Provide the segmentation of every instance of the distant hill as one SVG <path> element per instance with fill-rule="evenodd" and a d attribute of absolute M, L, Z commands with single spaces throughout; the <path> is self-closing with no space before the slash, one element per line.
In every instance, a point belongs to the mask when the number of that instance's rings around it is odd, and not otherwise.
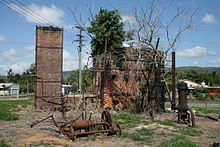
<path fill-rule="evenodd" d="M 199 72 L 212 72 L 216 71 L 216 72 L 220 73 L 220 67 L 202 67 L 190 66 L 186 66 L 184 67 L 177 67 L 177 71 L 188 71 L 193 70 Z"/>
<path fill-rule="evenodd" d="M 199 72 L 205 72 L 203 73 L 208 72 L 212 72 L 216 71 L 216 72 L 220 73 L 220 67 L 204 67 L 190 66 L 185 66 L 181 67 L 177 67 L 176 70 L 181 72 L 193 70 Z M 166 68 L 166 71 L 171 71 L 171 68 Z"/>
<path fill-rule="evenodd" d="M 72 71 L 63 71 L 63 80 L 66 80 L 70 75 Z"/>
<path fill-rule="evenodd" d="M 177 71 L 183 71 L 181 72 L 187 71 L 194 70 L 198 72 L 212 72 L 216 71 L 216 72 L 220 73 L 220 67 L 205 67 L 189 66 L 185 66 L 183 67 L 177 67 Z M 63 71 L 63 78 L 64 80 L 68 78 L 68 77 L 71 73 L 73 71 Z M 0 74 L 0 78 L 6 79 L 5 78 L 7 77 L 5 76 L 1 76 Z M 167 71 L 169 71 L 172 69 L 170 68 L 166 68 Z"/>

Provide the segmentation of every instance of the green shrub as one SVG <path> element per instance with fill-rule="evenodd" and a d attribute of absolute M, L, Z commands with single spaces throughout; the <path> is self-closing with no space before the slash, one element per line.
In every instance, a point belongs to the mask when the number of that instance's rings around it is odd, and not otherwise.
<path fill-rule="evenodd" d="M 4 140 L 1 140 L 0 143 L 0 147 L 11 147 L 11 146 L 7 144 Z"/>
<path fill-rule="evenodd" d="M 193 95 L 199 100 L 206 100 L 208 98 L 208 94 L 206 93 L 202 93 L 198 92 Z"/>
<path fill-rule="evenodd" d="M 208 88 L 203 88 L 201 92 L 204 93 L 208 93 L 209 92 Z"/>

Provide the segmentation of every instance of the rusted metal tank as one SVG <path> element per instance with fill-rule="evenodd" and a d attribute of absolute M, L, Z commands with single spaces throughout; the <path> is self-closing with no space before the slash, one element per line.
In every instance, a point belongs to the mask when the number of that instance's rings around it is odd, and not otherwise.
<path fill-rule="evenodd" d="M 75 121 L 72 123 L 72 127 L 73 125 L 75 129 L 85 129 L 92 125 L 92 122 L 88 120 L 79 120 L 81 119 Z"/>
<path fill-rule="evenodd" d="M 183 110 L 183 111 L 188 109 L 187 93 L 188 89 L 187 84 L 183 82 L 181 82 L 180 84 L 179 82 L 178 88 L 179 102 L 178 106 L 179 108 L 179 109 Z"/>
<path fill-rule="evenodd" d="M 187 84 L 183 82 L 181 82 L 180 84 L 179 82 L 177 89 L 178 87 L 179 102 L 177 107 L 178 113 L 178 120 L 179 122 L 183 122 L 188 124 L 192 126 L 193 127 L 195 127 L 195 115 L 193 111 L 188 106 L 187 94 L 188 90 Z"/>

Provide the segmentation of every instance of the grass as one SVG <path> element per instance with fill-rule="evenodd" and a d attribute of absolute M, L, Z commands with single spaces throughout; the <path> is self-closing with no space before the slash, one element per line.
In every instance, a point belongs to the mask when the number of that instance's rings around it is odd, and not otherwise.
<path fill-rule="evenodd" d="M 11 147 L 11 146 L 7 144 L 4 140 L 1 140 L 0 143 L 0 147 Z"/>
<path fill-rule="evenodd" d="M 198 147 L 200 146 L 195 143 L 187 139 L 183 136 L 177 136 L 171 139 L 172 140 L 162 142 L 159 146 L 160 147 Z"/>
<path fill-rule="evenodd" d="M 147 125 L 151 123 L 152 123 L 152 121 L 146 118 L 139 115 L 135 115 L 128 112 L 123 112 L 113 115 L 112 116 L 113 122 L 122 126 L 123 129 L 124 127 L 127 131 L 123 131 L 122 136 L 124 138 L 126 138 L 143 143 L 147 143 L 151 142 L 152 137 L 154 133 L 153 130 L 144 128 L 139 129 L 141 130 L 132 131 L 130 130 L 129 132 L 127 129 L 136 127 L 137 126 L 141 124 Z"/>
<path fill-rule="evenodd" d="M 138 126 L 139 124 L 143 124 L 146 125 L 151 123 L 151 121 L 143 117 L 137 115 L 131 114 L 127 112 L 123 112 L 121 113 L 117 113 L 119 114 L 112 115 L 113 122 L 116 123 L 120 124 L 123 128 L 132 128 Z"/>
<path fill-rule="evenodd" d="M 171 126 L 175 126 L 175 123 L 173 121 L 167 120 L 157 120 L 156 122 L 161 125 Z"/>
<path fill-rule="evenodd" d="M 14 120 L 18 120 L 19 118 L 17 114 L 15 112 L 19 111 L 22 108 L 24 108 L 28 106 L 28 105 L 32 105 L 33 101 L 32 99 L 29 99 L 25 100 L 0 100 L 0 119 L 3 120 L 10 121 Z"/>
<path fill-rule="evenodd" d="M 196 111 L 207 114 L 209 113 L 213 113 L 218 114 L 220 113 L 220 109 L 218 108 L 194 108 Z"/>
<path fill-rule="evenodd" d="M 193 128 L 185 128 L 181 130 L 181 134 L 183 135 L 190 136 L 197 136 L 201 134 L 201 131 L 199 131 Z"/>
<path fill-rule="evenodd" d="M 141 129 L 134 132 L 129 133 L 127 132 L 123 133 L 122 136 L 124 138 L 128 138 L 132 140 L 141 142 L 142 143 L 147 143 L 151 142 L 152 137 L 154 133 L 151 129 L 141 128 Z"/>

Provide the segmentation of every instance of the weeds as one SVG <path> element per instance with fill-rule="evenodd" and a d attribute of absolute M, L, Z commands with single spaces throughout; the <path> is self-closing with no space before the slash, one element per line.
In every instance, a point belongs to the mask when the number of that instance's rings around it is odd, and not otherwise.
<path fill-rule="evenodd" d="M 14 120 L 18 120 L 19 118 L 17 114 L 14 113 L 17 111 L 19 111 L 19 109 L 27 107 L 27 106 L 32 104 L 33 102 L 32 98 L 27 100 L 0 100 L 0 119 L 3 120 L 9 121 Z"/>
<path fill-rule="evenodd" d="M 169 120 L 157 120 L 156 122 L 160 124 L 161 125 L 171 126 L 175 126 L 175 123 Z"/>
<path fill-rule="evenodd" d="M 220 113 L 220 109 L 218 108 L 194 108 L 196 111 L 207 114 L 208 113 L 212 113 L 219 114 Z"/>
<path fill-rule="evenodd" d="M 165 141 L 160 144 L 159 147 L 198 147 L 200 146 L 195 143 L 187 139 L 183 136 L 176 136 L 176 137 L 168 141 Z"/>
<path fill-rule="evenodd" d="M 143 124 L 146 125 L 151 123 L 151 121 L 147 119 L 146 118 L 131 114 L 127 112 L 122 112 L 124 113 L 119 113 L 112 116 L 113 121 L 116 123 L 120 124 L 122 127 L 127 128 L 132 128 L 138 126 L 139 124 Z"/>
<path fill-rule="evenodd" d="M 183 129 L 182 129 L 181 133 L 182 135 L 191 136 L 198 136 L 201 132 L 195 129 L 191 128 L 185 128 Z"/>
<path fill-rule="evenodd" d="M 11 147 L 11 146 L 7 144 L 4 140 L 1 140 L 0 143 L 0 147 Z"/>
<path fill-rule="evenodd" d="M 131 139 L 135 141 L 138 141 L 143 143 L 147 143 L 151 142 L 151 139 L 154 133 L 152 130 L 144 128 L 141 128 L 141 129 L 134 132 L 130 133 L 127 132 L 122 134 L 122 137 Z"/>

